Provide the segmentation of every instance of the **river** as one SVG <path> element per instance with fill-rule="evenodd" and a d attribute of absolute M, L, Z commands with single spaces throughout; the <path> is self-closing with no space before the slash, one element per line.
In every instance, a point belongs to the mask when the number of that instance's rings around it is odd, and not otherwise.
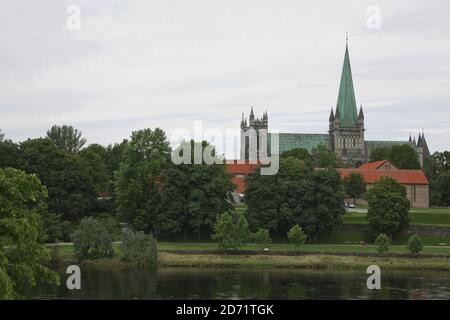
<path fill-rule="evenodd" d="M 82 269 L 81 290 L 68 290 L 65 285 L 67 274 L 60 272 L 62 287 L 41 286 L 26 293 L 27 297 L 33 299 L 450 299 L 450 272 L 421 272 L 387 271 L 381 273 L 381 290 L 372 291 L 367 289 L 366 284 L 367 274 L 362 270 L 347 271 L 275 269 L 242 269 L 184 268 L 160 268 L 156 270 L 120 270 L 100 268 Z"/>

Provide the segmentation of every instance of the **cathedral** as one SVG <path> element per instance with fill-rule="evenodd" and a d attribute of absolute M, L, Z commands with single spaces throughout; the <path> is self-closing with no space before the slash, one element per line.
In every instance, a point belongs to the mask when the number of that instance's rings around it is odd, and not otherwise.
<path fill-rule="evenodd" d="M 329 117 L 329 133 L 320 134 L 300 133 L 279 133 L 279 153 L 296 148 L 303 148 L 311 152 L 320 145 L 326 146 L 335 152 L 347 166 L 357 167 L 369 160 L 371 151 L 379 147 L 387 147 L 397 144 L 409 144 L 416 150 L 420 163 L 430 155 L 424 133 L 419 133 L 418 140 L 410 136 L 408 141 L 377 141 L 365 140 L 364 114 L 362 105 L 358 110 L 355 96 L 347 40 L 336 108 L 332 108 Z M 256 118 L 252 107 L 248 121 L 242 114 L 241 127 L 241 160 L 259 160 L 261 156 L 261 150 L 266 150 L 269 155 L 271 136 L 268 125 L 269 121 L 267 112 L 264 112 L 262 118 Z"/>

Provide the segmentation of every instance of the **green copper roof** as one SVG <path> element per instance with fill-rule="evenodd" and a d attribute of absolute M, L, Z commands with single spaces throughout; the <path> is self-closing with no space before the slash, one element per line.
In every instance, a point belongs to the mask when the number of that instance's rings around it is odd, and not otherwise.
<path fill-rule="evenodd" d="M 313 149 L 317 147 L 321 144 L 325 145 L 325 146 L 329 147 L 329 134 L 307 134 L 297 133 L 299 134 L 293 133 L 279 133 L 279 153 L 290 150 L 296 148 L 303 148 L 307 150 L 311 153 Z M 268 143 L 270 147 L 271 135 L 269 132 Z"/>
<path fill-rule="evenodd" d="M 340 126 L 343 127 L 351 127 L 349 128 L 357 127 L 357 109 L 353 83 L 350 63 L 348 50 L 348 46 L 346 46 L 344 61 L 342 72 L 338 99 L 337 103 L 337 107 L 339 112 Z"/>

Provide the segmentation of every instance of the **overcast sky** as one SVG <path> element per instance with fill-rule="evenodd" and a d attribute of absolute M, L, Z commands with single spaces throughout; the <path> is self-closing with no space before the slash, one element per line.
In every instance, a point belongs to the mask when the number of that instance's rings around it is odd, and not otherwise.
<path fill-rule="evenodd" d="M 345 33 L 349 31 L 349 49 L 357 101 L 365 109 L 366 140 L 404 140 L 424 129 L 431 151 L 450 150 L 450 3 L 446 0 L 327 1 L 273 0 L 184 0 L 76 1 L 47 0 L 31 1 L 16 0 L 2 3 L 0 13 L 0 129 L 10 138 L 16 141 L 44 135 L 52 124 L 70 124 L 81 130 L 90 143 L 109 144 L 127 138 L 134 129 L 161 127 L 170 137 L 176 129 L 193 130 L 194 121 L 202 121 L 204 129 L 239 129 L 242 111 L 248 114 L 252 105 L 257 116 L 268 110 L 270 128 L 285 132 L 327 133 L 329 109 L 336 104 L 345 47 Z M 81 29 L 69 29 L 67 7 L 77 5 L 81 10 Z M 377 5 L 381 13 L 380 28 L 368 28 L 367 20 L 374 15 L 366 13 L 370 5 Z"/>

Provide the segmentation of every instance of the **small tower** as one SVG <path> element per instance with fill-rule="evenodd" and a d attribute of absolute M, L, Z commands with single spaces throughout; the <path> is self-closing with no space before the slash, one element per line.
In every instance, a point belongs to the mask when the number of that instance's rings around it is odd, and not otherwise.
<path fill-rule="evenodd" d="M 262 155 L 261 152 L 266 152 L 266 155 L 268 155 L 268 148 L 267 144 L 268 140 L 268 115 L 267 111 L 264 112 L 262 118 L 255 118 L 253 107 L 251 107 L 249 118 L 249 122 L 247 126 L 247 121 L 242 113 L 241 128 L 241 140 L 240 144 L 241 146 L 240 150 L 241 150 L 240 156 L 241 160 L 251 160 L 255 161 L 260 160 Z"/>

